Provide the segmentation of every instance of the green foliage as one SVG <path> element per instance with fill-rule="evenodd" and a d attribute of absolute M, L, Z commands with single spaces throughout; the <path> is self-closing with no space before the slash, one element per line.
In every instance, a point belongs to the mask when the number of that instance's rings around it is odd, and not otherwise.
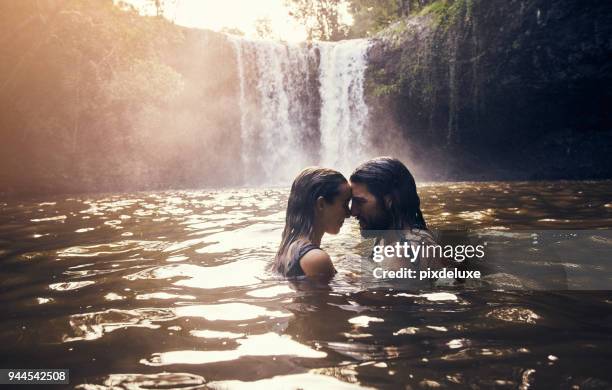
<path fill-rule="evenodd" d="M 377 33 L 375 36 L 382 39 L 392 47 L 397 49 L 400 48 L 404 40 L 405 34 L 409 26 L 406 20 L 402 19 L 395 22 L 393 24 Z"/>
<path fill-rule="evenodd" d="M 351 12 L 354 19 L 354 23 L 351 29 L 352 36 L 370 36 L 374 33 L 389 26 L 394 21 L 402 16 L 401 2 L 397 0 L 353 0 L 351 3 Z"/>
<path fill-rule="evenodd" d="M 219 30 L 219 31 L 223 33 L 240 36 L 244 36 L 245 34 L 244 32 L 237 28 L 233 27 L 224 27 Z"/>
<path fill-rule="evenodd" d="M 406 26 L 400 22 L 405 21 L 405 18 L 411 14 L 415 14 L 432 2 L 432 0 L 350 0 L 350 8 L 354 21 L 350 31 L 351 37 L 364 37 L 371 36 L 383 30 L 390 28 L 396 28 Z"/>
<path fill-rule="evenodd" d="M 0 36 L 6 38 L 0 50 L 0 130 L 5 137 L 0 149 L 1 175 L 4 181 L 24 190 L 39 191 L 59 187 L 85 189 L 89 185 L 108 188 L 116 176 L 128 178 L 137 158 L 133 150 L 148 154 L 136 135 L 139 126 L 144 125 L 152 133 L 164 131 L 161 122 L 137 120 L 133 118 L 155 118 L 161 115 L 184 88 L 183 77 L 167 61 L 167 54 L 172 47 L 184 40 L 181 31 L 161 18 L 140 16 L 135 12 L 122 11 L 109 0 L 67 0 L 63 2 L 44 2 L 24 0 L 17 3 L 1 2 L 0 7 Z"/>
<path fill-rule="evenodd" d="M 420 15 L 436 15 L 440 16 L 445 13 L 449 5 L 453 1 L 445 0 L 437 0 L 426 6 L 422 8 L 418 13 Z"/>
<path fill-rule="evenodd" d="M 290 15 L 306 28 L 308 36 L 308 40 L 314 40 L 335 41 L 345 39 L 348 35 L 350 27 L 343 18 L 343 14 L 348 10 L 348 5 L 347 0 L 285 0 L 290 9 Z"/>
<path fill-rule="evenodd" d="M 268 18 L 260 18 L 255 21 L 255 29 L 258 37 L 262 39 L 272 39 L 273 37 L 273 32 L 271 22 L 272 21 Z"/>
<path fill-rule="evenodd" d="M 372 70 L 368 72 L 366 79 L 366 89 L 376 97 L 391 97 L 397 95 L 399 92 L 403 81 L 400 76 L 399 78 L 388 74 L 384 68 L 382 69 Z"/>
<path fill-rule="evenodd" d="M 404 19 L 408 16 L 431 6 L 432 0 L 286 0 L 291 10 L 291 15 L 300 23 L 306 27 L 309 39 L 326 40 L 338 40 L 348 38 L 360 38 L 372 36 Z M 351 24 L 342 17 L 348 14 L 353 18 Z"/>
<path fill-rule="evenodd" d="M 419 15 L 424 16 L 428 15 L 433 17 L 434 22 L 438 23 L 442 28 L 447 29 L 459 19 L 457 18 L 468 17 L 473 11 L 473 0 L 436 0 L 419 11 Z"/>
<path fill-rule="evenodd" d="M 137 59 L 124 69 L 114 72 L 111 78 L 101 86 L 108 100 L 112 104 L 126 104 L 131 106 L 143 103 L 155 105 L 162 105 L 170 102 L 179 95 L 183 86 L 182 76 L 169 66 L 152 59 Z"/>

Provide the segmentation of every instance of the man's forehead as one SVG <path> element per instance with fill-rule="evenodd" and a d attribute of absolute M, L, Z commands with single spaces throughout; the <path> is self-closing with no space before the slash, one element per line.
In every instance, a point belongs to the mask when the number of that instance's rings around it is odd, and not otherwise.
<path fill-rule="evenodd" d="M 373 196 L 368 190 L 366 185 L 362 183 L 352 183 L 351 181 L 352 193 L 353 197 L 370 198 L 374 197 Z"/>

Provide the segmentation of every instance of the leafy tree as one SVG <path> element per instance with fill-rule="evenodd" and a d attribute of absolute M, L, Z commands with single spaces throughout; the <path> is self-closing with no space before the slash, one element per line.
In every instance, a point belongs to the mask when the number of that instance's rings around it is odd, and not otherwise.
<path fill-rule="evenodd" d="M 353 25 L 351 29 L 351 36 L 356 37 L 361 37 L 368 36 L 384 28 L 402 16 L 402 5 L 403 1 L 399 0 L 352 0 L 350 9 L 354 19 Z"/>
<path fill-rule="evenodd" d="M 239 29 L 235 27 L 222 27 L 220 30 L 220 32 L 228 34 L 240 36 L 244 36 L 245 34 L 244 32 Z"/>
<path fill-rule="evenodd" d="M 290 10 L 290 15 L 306 27 L 307 35 L 308 40 L 316 40 L 335 41 L 345 39 L 348 35 L 350 26 L 344 18 L 348 10 L 348 4 L 347 0 L 288 0 L 287 4 Z"/>
<path fill-rule="evenodd" d="M 350 33 L 351 37 L 362 37 L 369 36 L 385 28 L 395 21 L 407 16 L 411 13 L 418 12 L 424 7 L 433 2 L 435 0 L 350 0 L 350 10 L 354 20 Z"/>
<path fill-rule="evenodd" d="M 291 15 L 300 23 L 306 27 L 308 34 L 308 39 L 327 40 L 333 41 L 348 38 L 359 38 L 369 36 L 385 28 L 395 21 L 421 9 L 435 0 L 287 0 Z M 352 16 L 352 23 L 347 22 L 346 14 Z"/>
<path fill-rule="evenodd" d="M 273 30 L 271 24 L 271 20 L 268 18 L 260 18 L 255 21 L 255 28 L 257 36 L 262 39 L 268 39 L 273 37 Z"/>
<path fill-rule="evenodd" d="M 0 148 L 0 180 L 21 190 L 38 192 L 47 188 L 82 188 L 104 187 L 104 181 L 114 181 L 111 175 L 131 176 L 119 164 L 128 169 L 133 149 L 143 149 L 135 136 L 139 124 L 134 121 L 145 108 L 151 117 L 159 116 L 183 88 L 182 76 L 164 62 L 162 54 L 182 38 L 171 25 L 161 18 L 141 17 L 135 11 L 125 12 L 108 0 L 66 0 L 62 2 L 43 2 L 32 0 L 23 0 L 17 3 L 0 3 L 0 73 L 0 133 L 4 135 Z M 145 126 L 149 132 L 161 132 L 161 124 L 149 122 Z"/>

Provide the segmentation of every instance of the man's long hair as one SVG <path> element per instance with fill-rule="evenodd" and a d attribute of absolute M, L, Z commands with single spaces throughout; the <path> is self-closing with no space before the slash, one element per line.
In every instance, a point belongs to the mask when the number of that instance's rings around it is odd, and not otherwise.
<path fill-rule="evenodd" d="M 391 216 L 391 225 L 388 230 L 402 230 L 407 228 L 428 229 L 420 208 L 420 199 L 417 193 L 415 181 L 412 175 L 405 165 L 396 158 L 388 157 L 378 157 L 365 162 L 355 169 L 350 178 L 350 182 L 364 184 Z M 390 206 L 386 205 L 386 197 L 390 199 Z"/>
<path fill-rule="evenodd" d="M 299 240 L 311 240 L 314 229 L 315 219 L 315 206 L 318 198 L 322 197 L 330 204 L 340 192 L 340 186 L 348 181 L 342 174 L 334 170 L 316 167 L 311 167 L 305 169 L 297 176 L 292 185 L 288 201 L 284 229 L 281 242 L 274 262 L 273 269 L 282 274 L 286 274 L 288 261 L 291 257 L 290 245 Z"/>

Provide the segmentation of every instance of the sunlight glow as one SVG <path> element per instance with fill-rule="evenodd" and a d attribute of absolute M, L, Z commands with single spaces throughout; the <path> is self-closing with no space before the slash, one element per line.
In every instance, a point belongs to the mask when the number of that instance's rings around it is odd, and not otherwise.
<path fill-rule="evenodd" d="M 304 26 L 299 25 L 290 15 L 284 0 L 226 0 L 222 1 L 216 0 L 176 0 L 167 2 L 163 16 L 181 26 L 209 29 L 216 31 L 232 29 L 240 30 L 247 38 L 258 38 L 256 27 L 258 21 L 268 21 L 272 33 L 270 38 L 294 42 L 305 40 L 307 35 Z M 154 14 L 155 10 L 151 8 L 150 3 L 146 0 L 122 0 L 137 8 L 143 14 Z"/>

